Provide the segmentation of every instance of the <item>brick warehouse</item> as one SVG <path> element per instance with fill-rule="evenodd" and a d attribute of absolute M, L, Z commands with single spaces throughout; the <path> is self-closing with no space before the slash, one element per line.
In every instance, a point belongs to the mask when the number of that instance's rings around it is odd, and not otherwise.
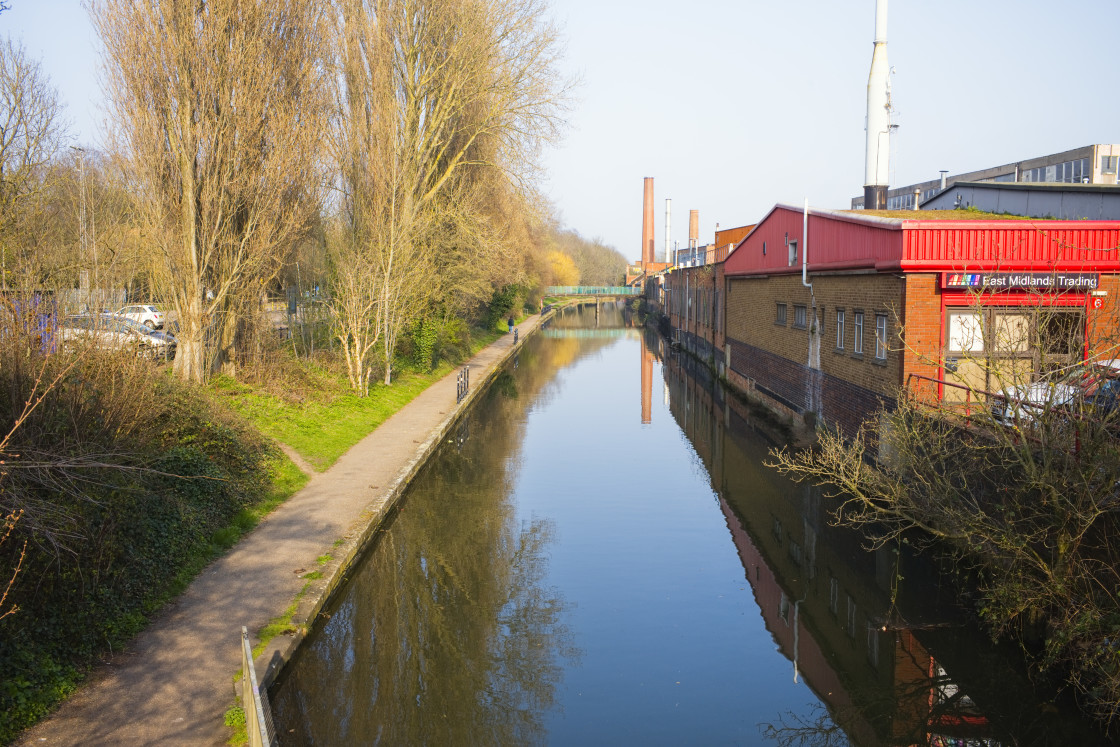
<path fill-rule="evenodd" d="M 1115 357 L 1117 295 L 1120 291 L 1120 222 L 1020 220 L 953 211 L 809 211 L 806 243 L 803 209 L 777 204 L 721 264 L 674 273 L 667 279 L 666 310 L 683 343 L 702 359 L 711 360 L 732 385 L 767 396 L 776 409 L 812 420 L 820 418 L 849 434 L 908 383 L 922 382 L 937 396 L 949 400 L 972 396 L 956 384 L 983 391 L 991 384 L 972 360 L 988 341 L 1019 331 L 1008 351 L 981 352 L 1014 368 L 1017 376 L 1029 379 L 1056 360 Z M 1079 343 L 1061 355 L 1047 349 L 1048 330 L 1028 328 L 1041 317 L 1030 312 L 1047 308 L 1046 324 L 1074 334 Z"/>

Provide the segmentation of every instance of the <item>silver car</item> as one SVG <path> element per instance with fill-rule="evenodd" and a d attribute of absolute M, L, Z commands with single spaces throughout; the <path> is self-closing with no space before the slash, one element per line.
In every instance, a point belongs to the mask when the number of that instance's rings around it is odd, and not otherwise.
<path fill-rule="evenodd" d="M 1002 424 L 1008 426 L 1033 424 L 1053 409 L 1069 413 L 1085 413 L 1091 411 L 1102 417 L 1111 415 L 1120 403 L 1120 359 L 1113 360 L 1085 362 L 1067 369 L 1059 376 L 1034 382 L 1028 386 L 1007 388 L 1000 396 L 993 398 L 991 409 L 993 417 Z"/>
<path fill-rule="evenodd" d="M 90 344 L 100 348 L 134 352 L 142 357 L 169 359 L 174 357 L 176 346 L 175 338 L 128 318 L 110 314 L 96 315 L 77 315 L 66 317 L 59 322 L 58 341 L 64 349 L 73 348 L 80 344 Z"/>

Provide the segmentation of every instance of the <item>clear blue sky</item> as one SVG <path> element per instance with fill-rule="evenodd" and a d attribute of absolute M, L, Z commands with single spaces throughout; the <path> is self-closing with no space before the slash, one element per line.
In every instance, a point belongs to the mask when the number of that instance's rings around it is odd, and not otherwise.
<path fill-rule="evenodd" d="M 816 207 L 847 207 L 851 197 L 862 193 L 865 98 L 874 27 L 874 0 L 668 1 L 551 0 L 552 13 L 566 36 L 568 73 L 581 76 L 565 139 L 545 153 L 546 181 L 542 184 L 567 226 L 588 237 L 600 237 L 632 259 L 639 257 L 643 176 L 655 177 L 657 249 L 663 248 L 664 198 L 673 199 L 673 240 L 686 244 L 688 210 L 700 210 L 702 241 L 710 241 L 716 222 L 725 228 L 758 221 L 775 202 L 809 202 Z M 936 177 L 940 168 L 956 173 L 1100 142 L 1120 142 L 1120 107 L 1114 83 L 1120 60 L 1120 3 L 1115 0 L 999 0 L 892 1 L 889 8 L 888 45 L 898 132 L 892 143 L 891 184 L 904 184 Z M 104 115 L 96 76 L 97 42 L 79 0 L 9 0 L 12 9 L 0 15 L 0 31 L 18 37 L 38 57 L 66 102 L 78 142 L 95 145 Z"/>

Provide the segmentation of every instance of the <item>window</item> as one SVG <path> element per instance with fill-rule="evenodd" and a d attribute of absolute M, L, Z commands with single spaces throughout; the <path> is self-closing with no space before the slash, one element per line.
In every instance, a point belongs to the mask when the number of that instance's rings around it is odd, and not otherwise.
<path fill-rule="evenodd" d="M 787 322 L 787 305 L 784 303 L 778 303 L 776 309 L 776 318 L 775 323 L 779 325 L 785 326 Z"/>
<path fill-rule="evenodd" d="M 834 577 L 830 578 L 829 599 L 829 608 L 834 616 L 838 616 L 839 604 L 839 582 L 837 578 Z"/>
<path fill-rule="evenodd" d="M 846 595 L 847 604 L 846 631 L 850 638 L 855 639 L 858 631 L 857 622 L 857 606 L 854 599 L 850 595 Z"/>
<path fill-rule="evenodd" d="M 1101 172 L 1105 174 L 1114 174 L 1117 172 L 1118 160 L 1120 157 L 1116 156 L 1101 156 Z"/>
<path fill-rule="evenodd" d="M 805 329 L 807 325 L 807 308 L 803 305 L 794 305 L 794 318 L 793 327 L 800 329 Z"/>
<path fill-rule="evenodd" d="M 875 351 L 875 358 L 879 360 L 885 360 L 887 356 L 887 318 L 885 314 L 876 314 Z"/>
<path fill-rule="evenodd" d="M 839 308 L 836 312 L 836 350 L 843 350 L 845 346 L 845 311 Z"/>
<path fill-rule="evenodd" d="M 797 240 L 789 240 L 788 243 L 789 261 L 789 265 L 792 266 L 797 262 Z"/>
<path fill-rule="evenodd" d="M 869 662 L 873 667 L 878 668 L 879 664 L 879 637 L 880 629 L 870 620 L 866 620 L 867 640 L 867 658 Z"/>
<path fill-rule="evenodd" d="M 863 336 L 864 314 L 861 310 L 854 312 L 854 330 L 853 353 L 859 355 L 863 355 Z"/>

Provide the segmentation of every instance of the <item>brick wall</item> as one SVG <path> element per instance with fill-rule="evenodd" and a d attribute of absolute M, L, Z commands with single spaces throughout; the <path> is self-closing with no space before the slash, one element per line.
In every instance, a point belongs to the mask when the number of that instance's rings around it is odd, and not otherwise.
<path fill-rule="evenodd" d="M 823 372 L 880 394 L 893 395 L 902 382 L 903 344 L 899 338 L 900 316 L 905 298 L 903 281 L 894 275 L 864 274 L 837 275 L 812 277 L 813 288 L 821 324 L 820 368 Z M 802 285 L 800 275 L 757 278 L 729 278 L 726 336 L 755 346 L 806 366 L 809 355 L 810 291 Z M 885 361 L 875 359 L 875 321 L 877 313 L 887 317 L 887 355 Z M 854 323 L 857 310 L 864 313 L 863 354 L 858 356 L 854 350 Z M 845 312 L 844 348 L 837 350 L 837 309 Z M 798 304 L 806 307 L 807 324 L 805 328 L 795 328 L 795 309 Z M 778 302 L 787 304 L 785 325 L 776 323 Z"/>
<path fill-rule="evenodd" d="M 908 274 L 905 279 L 904 308 L 904 343 L 902 353 L 903 378 L 902 385 L 906 384 L 905 377 L 912 373 L 933 378 L 938 378 L 941 361 L 942 340 L 941 336 L 942 316 L 938 273 Z"/>
<path fill-rule="evenodd" d="M 1106 297 L 1090 297 L 1090 307 L 1094 298 L 1099 298 L 1102 304 L 1100 309 L 1089 308 L 1089 328 L 1088 333 L 1089 357 L 1107 360 L 1120 357 L 1120 275 L 1102 275 L 1099 290 L 1107 293 Z"/>

